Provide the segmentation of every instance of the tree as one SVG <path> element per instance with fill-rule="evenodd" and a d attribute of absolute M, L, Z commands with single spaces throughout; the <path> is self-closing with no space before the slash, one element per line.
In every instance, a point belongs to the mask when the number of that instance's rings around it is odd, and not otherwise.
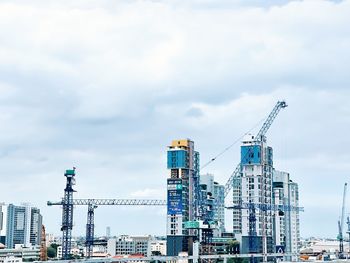
<path fill-rule="evenodd" d="M 227 258 L 227 263 L 249 263 L 249 259 L 245 258 L 229 258 L 228 260 Z"/>
<path fill-rule="evenodd" d="M 239 249 L 240 243 L 236 240 L 230 240 L 228 243 L 227 247 L 226 247 L 228 255 L 229 254 L 239 254 L 240 248 Z"/>
<path fill-rule="evenodd" d="M 52 247 L 51 246 L 47 248 L 47 257 L 50 258 L 55 258 L 56 256 L 56 250 Z"/>
<path fill-rule="evenodd" d="M 159 251 L 152 251 L 152 256 L 161 256 L 161 252 Z"/>

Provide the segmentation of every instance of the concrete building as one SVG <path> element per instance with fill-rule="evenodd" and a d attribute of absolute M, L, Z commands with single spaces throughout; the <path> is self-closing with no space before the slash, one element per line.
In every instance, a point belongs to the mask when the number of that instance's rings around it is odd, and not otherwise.
<path fill-rule="evenodd" d="M 79 247 L 75 246 L 71 248 L 70 254 L 74 256 L 83 256 L 84 254 L 84 247 Z M 62 246 L 58 246 L 57 249 L 57 256 L 56 254 L 57 259 L 62 259 Z"/>
<path fill-rule="evenodd" d="M 272 204 L 272 185 L 273 159 L 272 148 L 266 145 L 266 139 L 264 136 L 257 141 L 252 135 L 246 135 L 243 140 L 241 148 L 241 177 L 234 178 L 233 187 L 233 201 L 235 204 L 252 202 L 258 204 Z M 233 212 L 233 231 L 241 245 L 241 253 L 258 252 L 274 252 L 273 235 L 272 212 L 255 210 L 255 220 L 248 221 L 250 212 L 248 209 L 235 209 Z M 254 236 L 253 241 L 253 246 L 249 246 L 249 236 Z"/>
<path fill-rule="evenodd" d="M 167 180 L 167 199 L 168 203 L 167 212 L 167 255 L 172 256 L 176 256 L 181 252 L 187 252 L 190 256 L 192 253 L 193 243 L 198 235 L 198 231 L 195 229 L 188 229 L 184 228 L 185 222 L 197 220 L 199 216 L 199 153 L 194 150 L 194 142 L 188 139 L 182 140 L 174 140 L 168 148 L 167 155 L 167 166 L 169 173 L 169 177 Z"/>
<path fill-rule="evenodd" d="M 215 221 L 217 225 L 215 230 L 214 231 L 214 236 L 216 237 L 220 237 L 221 233 L 225 232 L 225 203 L 224 186 L 214 181 L 214 175 L 210 174 L 204 174 L 200 176 L 200 184 L 202 189 L 204 187 L 206 192 L 212 197 L 213 201 L 213 207 L 212 205 L 213 211 L 213 221 Z"/>
<path fill-rule="evenodd" d="M 306 242 L 305 243 L 300 249 L 300 253 L 303 254 L 320 254 L 324 252 L 329 253 L 336 254 L 334 255 L 338 254 L 339 250 L 339 240 L 322 239 L 318 239 L 312 238 Z M 347 249 L 345 248 L 345 250 L 349 250 Z"/>
<path fill-rule="evenodd" d="M 22 258 L 11 256 L 7 256 L 5 257 L 0 257 L 0 263 L 21 263 L 23 262 Z"/>
<path fill-rule="evenodd" d="M 17 206 L 10 204 L 7 209 L 7 217 L 6 240 L 6 244 L 7 248 L 14 248 L 16 244 L 20 244 L 25 247 L 29 247 L 33 245 L 40 245 L 41 240 L 42 218 L 40 210 L 27 204 L 21 206 Z"/>
<path fill-rule="evenodd" d="M 42 235 L 41 237 L 42 231 L 42 216 L 40 213 L 40 209 L 33 207 L 31 207 L 30 226 L 30 244 L 35 245 L 40 245 L 41 243 Z"/>
<path fill-rule="evenodd" d="M 107 252 L 110 256 L 123 255 L 128 255 L 141 254 L 146 257 L 151 256 L 151 245 L 152 237 L 150 236 L 133 236 L 123 235 L 116 238 L 111 238 L 108 240 L 107 247 Z"/>
<path fill-rule="evenodd" d="M 159 255 L 166 256 L 166 240 L 154 240 L 150 242 L 151 249 L 151 253 L 154 255 Z"/>
<path fill-rule="evenodd" d="M 46 246 L 48 247 L 53 243 L 58 243 L 56 239 L 54 235 L 55 234 L 47 233 L 46 234 Z"/>
<path fill-rule="evenodd" d="M 24 261 L 32 261 L 39 260 L 40 258 L 40 247 L 36 246 L 33 246 L 26 248 L 19 245 L 15 245 L 17 246 L 15 248 L 7 249 L 9 248 L 0 249 L 0 261 L 2 261 L 7 257 L 10 255 L 16 258 L 20 258 Z"/>
<path fill-rule="evenodd" d="M 274 218 L 274 228 L 276 249 L 280 248 L 289 253 L 299 253 L 300 234 L 299 217 L 299 211 L 286 211 L 282 213 L 275 213 Z M 274 170 L 273 175 L 273 201 L 275 205 L 286 205 L 295 207 L 299 207 L 299 197 L 298 184 L 290 180 L 290 176 L 288 173 Z M 294 261 L 297 260 L 297 256 L 289 259 Z"/>
<path fill-rule="evenodd" d="M 224 185 L 220 185 L 219 183 L 215 182 L 214 183 L 214 188 L 213 196 L 215 200 L 214 213 L 214 220 L 218 222 L 218 224 L 220 235 L 225 232 L 225 189 Z"/>
<path fill-rule="evenodd" d="M 4 228 L 4 216 L 3 207 L 3 203 L 0 203 L 0 244 L 1 244 L 5 245 L 6 241 L 6 238 L 4 232 L 3 234 Z"/>

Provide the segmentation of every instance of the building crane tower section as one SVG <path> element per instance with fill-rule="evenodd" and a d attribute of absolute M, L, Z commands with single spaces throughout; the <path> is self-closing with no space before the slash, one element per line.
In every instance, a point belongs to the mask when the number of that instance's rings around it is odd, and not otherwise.
<path fill-rule="evenodd" d="M 66 178 L 66 187 L 64 190 L 64 197 L 62 201 L 62 225 L 61 230 L 63 235 L 62 240 L 62 256 L 64 260 L 70 259 L 71 247 L 71 243 L 73 223 L 73 192 L 75 192 L 73 189 L 73 185 L 75 185 L 75 167 L 71 170 L 66 170 L 64 175 Z"/>
<path fill-rule="evenodd" d="M 341 217 L 339 221 L 338 222 L 338 226 L 339 234 L 338 232 L 339 246 L 339 258 L 343 258 L 344 248 L 343 242 L 344 240 L 343 234 L 344 224 L 345 211 L 346 199 L 347 187 L 347 183 L 345 183 L 344 186 L 343 194 L 342 207 Z"/>

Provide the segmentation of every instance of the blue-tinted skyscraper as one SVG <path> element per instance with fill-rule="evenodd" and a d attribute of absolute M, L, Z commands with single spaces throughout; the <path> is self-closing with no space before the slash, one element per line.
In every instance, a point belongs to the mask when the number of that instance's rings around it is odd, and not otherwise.
<path fill-rule="evenodd" d="M 29 248 L 32 245 L 40 245 L 41 237 L 42 221 L 42 217 L 39 209 L 28 206 L 30 205 L 17 206 L 10 204 L 7 210 L 7 219 L 6 240 L 6 244 L 7 248 L 14 248 L 16 244 L 21 244 Z"/>

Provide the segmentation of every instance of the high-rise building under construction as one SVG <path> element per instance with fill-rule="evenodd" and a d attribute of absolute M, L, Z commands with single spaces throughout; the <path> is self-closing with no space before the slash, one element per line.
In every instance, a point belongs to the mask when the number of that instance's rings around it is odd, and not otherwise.
<path fill-rule="evenodd" d="M 184 228 L 185 222 L 194 221 L 198 218 L 199 208 L 199 153 L 194 150 L 194 142 L 189 139 L 185 139 L 183 140 L 174 140 L 168 148 L 167 155 L 167 167 L 169 171 L 169 176 L 167 180 L 167 199 L 168 203 L 167 212 L 167 255 L 172 256 L 177 255 L 181 252 L 188 252 L 191 256 L 192 252 L 192 244 L 197 237 L 196 229 L 188 229 Z"/>
<path fill-rule="evenodd" d="M 233 202 L 236 204 L 244 203 L 265 204 L 272 204 L 272 184 L 273 162 L 273 155 L 272 148 L 267 145 L 265 135 L 260 138 L 255 138 L 251 135 L 246 135 L 242 142 L 241 151 L 241 176 L 236 178 L 233 183 Z M 237 238 L 241 244 L 241 253 L 251 253 L 274 252 L 273 236 L 272 210 L 263 211 L 257 209 L 254 211 L 247 209 L 235 209 L 233 212 L 233 231 Z"/>

